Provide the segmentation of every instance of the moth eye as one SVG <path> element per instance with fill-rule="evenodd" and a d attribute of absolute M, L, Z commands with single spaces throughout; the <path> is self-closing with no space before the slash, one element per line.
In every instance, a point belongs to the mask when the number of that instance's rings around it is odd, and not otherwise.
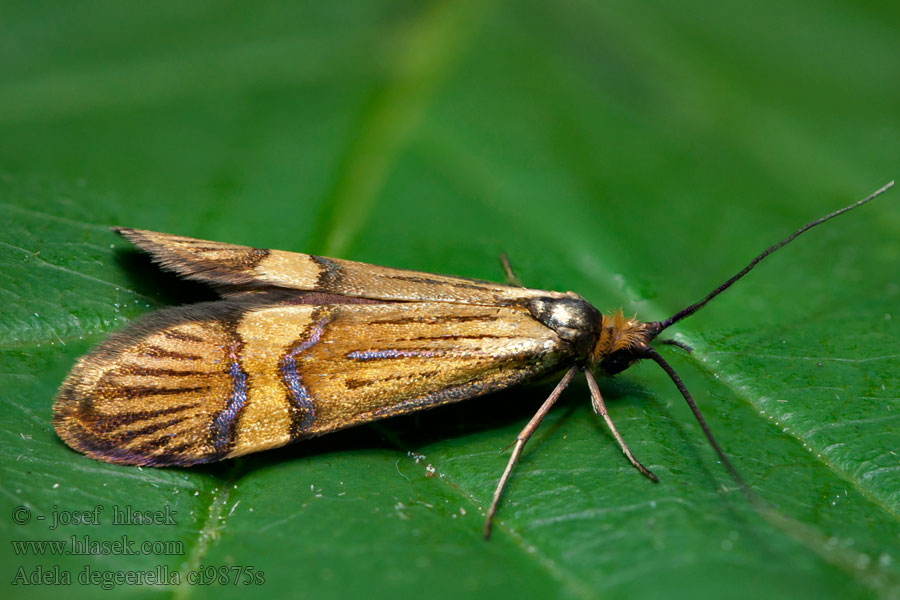
<path fill-rule="evenodd" d="M 607 374 L 614 375 L 625 370 L 630 366 L 634 356 L 626 350 L 619 350 L 614 352 L 601 361 L 600 366 Z"/>

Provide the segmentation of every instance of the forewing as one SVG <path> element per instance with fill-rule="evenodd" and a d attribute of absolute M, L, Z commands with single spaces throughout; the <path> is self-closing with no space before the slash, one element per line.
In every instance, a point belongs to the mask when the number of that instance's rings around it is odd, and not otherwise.
<path fill-rule="evenodd" d="M 143 230 L 116 228 L 117 232 L 148 253 L 162 266 L 185 277 L 206 282 L 218 286 L 225 296 L 255 289 L 278 288 L 377 300 L 398 301 L 432 301 L 503 306 L 537 296 L 560 297 L 564 294 L 503 285 L 482 281 L 378 266 L 305 254 L 235 245 Z"/>
<path fill-rule="evenodd" d="M 54 425 L 68 445 L 95 458 L 112 462 L 149 465 L 192 464 L 250 453 L 373 420 L 480 395 L 559 368 L 572 361 L 571 349 L 553 332 L 520 307 L 472 306 L 439 302 L 372 304 L 281 304 L 262 306 L 229 300 L 155 312 L 82 358 L 64 383 L 54 407 Z"/>

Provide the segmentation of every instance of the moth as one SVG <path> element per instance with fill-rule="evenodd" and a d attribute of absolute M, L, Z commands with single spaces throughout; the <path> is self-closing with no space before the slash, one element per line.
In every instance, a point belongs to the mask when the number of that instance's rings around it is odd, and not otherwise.
<path fill-rule="evenodd" d="M 517 438 L 486 515 L 484 534 L 487 538 L 504 489 L 524 446 L 568 384 L 580 372 L 586 377 L 594 410 L 603 418 L 628 460 L 651 481 L 658 478 L 634 457 L 610 418 L 593 372 L 613 376 L 646 358 L 660 364 L 685 399 L 719 459 L 740 485 L 746 487 L 715 439 L 684 383 L 652 344 L 665 329 L 691 315 L 750 271 L 758 262 L 809 229 L 869 201 L 893 186 L 893 181 L 865 199 L 811 222 L 766 250 L 704 298 L 661 321 L 643 322 L 619 312 L 602 313 L 578 294 L 522 288 L 505 259 L 508 284 L 404 270 L 304 254 L 242 246 L 128 228 L 113 228 L 167 270 L 214 287 L 222 299 L 155 311 L 112 336 L 78 361 L 62 384 L 54 405 L 53 422 L 58 435 L 72 448 L 92 458 L 113 463 L 151 466 L 192 465 L 245 455 L 360 424 L 475 397 L 554 373 L 564 374 L 552 392 Z"/>

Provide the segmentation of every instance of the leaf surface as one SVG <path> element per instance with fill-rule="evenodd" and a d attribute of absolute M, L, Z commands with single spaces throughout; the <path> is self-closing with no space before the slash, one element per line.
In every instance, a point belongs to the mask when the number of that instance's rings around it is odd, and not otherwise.
<path fill-rule="evenodd" d="M 499 252 L 506 252 L 528 287 L 577 291 L 604 311 L 622 307 L 648 320 L 663 318 L 706 294 L 761 250 L 811 219 L 860 198 L 897 175 L 900 153 L 899 14 L 891 3 L 768 2 L 737 6 L 695 0 L 676 4 L 419 2 L 232 5 L 209 2 L 48 6 L 9 2 L 0 29 L 0 435 L 0 527 L 9 597 L 93 597 L 107 582 L 117 597 L 223 598 L 257 590 L 277 597 L 710 598 L 891 598 L 900 596 L 900 351 L 899 218 L 897 192 L 804 236 L 673 332 L 696 351 L 663 350 L 691 389 L 721 444 L 755 491 L 778 511 L 763 516 L 736 490 L 664 373 L 649 363 L 600 383 L 613 419 L 635 454 L 662 478 L 655 486 L 633 470 L 591 409 L 586 384 L 574 382 L 530 443 L 508 487 L 491 542 L 480 540 L 482 517 L 507 457 L 502 453 L 552 388 L 542 383 L 212 466 L 190 469 L 138 469 L 97 463 L 67 449 L 49 423 L 54 392 L 76 359 L 106 335 L 154 308 L 209 298 L 208 290 L 161 273 L 107 229 L 121 225 L 257 246 L 324 254 L 386 265 L 500 281 Z M 17 542 L 152 543 L 147 552 L 54 555 Z M 169 513 L 175 523 L 134 526 L 113 522 L 127 510 Z M 182 585 L 137 585 L 122 574 L 151 572 Z M 71 586 L 23 585 L 34 573 L 51 578 L 70 573 Z M 51 523 L 91 514 L 99 506 L 99 524 Z M 209 582 L 248 575 L 263 574 L 249 586 Z"/>

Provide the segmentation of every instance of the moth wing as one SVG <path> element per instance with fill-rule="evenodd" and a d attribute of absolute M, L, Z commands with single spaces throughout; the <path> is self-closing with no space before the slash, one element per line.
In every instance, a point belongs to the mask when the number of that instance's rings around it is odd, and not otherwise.
<path fill-rule="evenodd" d="M 574 357 L 572 348 L 551 329 L 539 323 L 522 307 L 474 306 L 434 302 L 324 306 L 310 314 L 310 321 L 299 338 L 282 332 L 281 352 L 266 357 L 267 372 L 273 373 L 277 358 L 277 381 L 270 381 L 268 398 L 283 396 L 277 386 L 289 390 L 288 401 L 303 400 L 307 406 L 304 425 L 291 433 L 296 438 L 323 434 L 361 423 L 466 399 L 504 388 L 570 364 Z M 249 338 L 250 332 L 273 332 L 295 312 L 295 306 L 278 306 L 248 314 L 242 327 L 248 344 L 260 356 L 273 350 L 262 338 Z"/>
<path fill-rule="evenodd" d="M 141 249 L 149 253 L 158 264 L 187 278 L 216 285 L 225 296 L 256 289 L 279 288 L 347 297 L 394 301 L 434 301 L 473 304 L 507 305 L 536 296 L 563 297 L 560 293 L 509 286 L 483 281 L 372 265 L 351 261 L 284 251 L 249 247 L 129 228 L 113 228 Z"/>
<path fill-rule="evenodd" d="M 224 455 L 228 410 L 235 410 L 246 396 L 249 383 L 247 373 L 240 367 L 239 356 L 241 348 L 234 329 L 245 309 L 239 303 L 218 301 L 156 311 L 142 318 L 123 331 L 116 333 L 78 361 L 63 383 L 54 404 L 53 422 L 59 436 L 71 447 L 95 459 L 124 464 L 153 465 L 186 465 L 213 460 Z"/>
<path fill-rule="evenodd" d="M 250 453 L 365 422 L 477 396 L 565 366 L 572 361 L 571 349 L 552 331 L 519 307 L 471 306 L 443 303 L 418 303 L 249 306 L 234 299 L 155 312 L 110 339 L 80 361 L 63 384 L 54 408 L 54 423 L 60 436 L 72 447 L 92 457 L 110 462 L 150 465 L 186 465 Z"/>

